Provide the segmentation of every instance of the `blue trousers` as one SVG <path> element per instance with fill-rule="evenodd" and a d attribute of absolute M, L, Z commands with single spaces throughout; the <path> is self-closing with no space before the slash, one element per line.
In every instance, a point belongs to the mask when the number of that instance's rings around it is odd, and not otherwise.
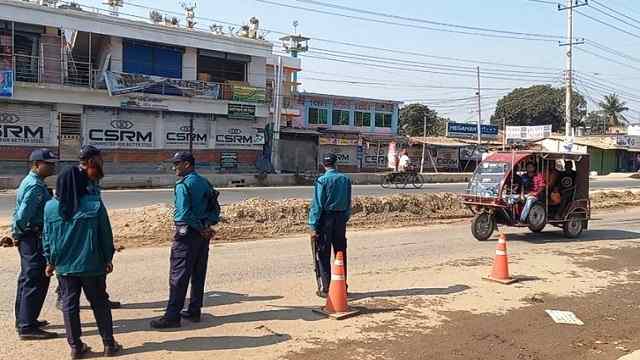
<path fill-rule="evenodd" d="M 42 251 L 42 243 L 39 235 L 34 234 L 30 234 L 18 239 L 20 243 L 19 249 L 21 264 L 21 269 L 17 284 L 15 307 L 16 322 L 21 332 L 32 330 L 38 327 L 36 323 L 39 316 L 48 291 L 50 280 L 45 274 L 46 260 Z"/>
<path fill-rule="evenodd" d="M 187 231 L 183 234 L 179 231 L 176 232 L 172 245 L 170 259 L 170 290 L 169 299 L 165 314 L 165 318 L 172 320 L 180 320 L 180 313 L 183 309 L 189 283 L 191 283 L 190 302 L 187 310 L 193 314 L 200 314 L 203 303 L 204 291 L 207 269 L 209 246 L 209 241 L 203 238 L 199 232 L 189 227 Z"/>

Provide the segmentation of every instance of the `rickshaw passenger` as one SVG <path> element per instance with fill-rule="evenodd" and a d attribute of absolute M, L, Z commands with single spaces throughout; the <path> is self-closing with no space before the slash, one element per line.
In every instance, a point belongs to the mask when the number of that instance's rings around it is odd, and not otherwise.
<path fill-rule="evenodd" d="M 526 167 L 527 171 L 527 178 L 531 179 L 530 185 L 530 189 L 524 189 L 529 192 L 526 196 L 526 200 L 524 208 L 521 215 L 521 223 L 527 223 L 529 213 L 531 208 L 539 198 L 539 196 L 546 190 L 545 178 L 543 174 L 538 172 L 535 163 L 529 162 Z"/>
<path fill-rule="evenodd" d="M 400 153 L 400 157 L 398 166 L 398 170 L 401 172 L 406 172 L 408 169 L 411 163 L 411 161 L 407 153 L 407 149 L 402 149 Z"/>

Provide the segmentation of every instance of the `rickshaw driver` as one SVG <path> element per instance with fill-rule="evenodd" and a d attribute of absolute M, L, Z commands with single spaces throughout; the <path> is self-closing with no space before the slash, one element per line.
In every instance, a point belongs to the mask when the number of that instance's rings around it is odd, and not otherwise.
<path fill-rule="evenodd" d="M 538 200 L 541 195 L 545 190 L 546 186 L 544 174 L 538 172 L 536 166 L 533 162 L 529 162 L 526 166 L 527 171 L 526 178 L 531 179 L 528 185 L 530 189 L 525 188 L 525 192 L 529 191 L 526 196 L 525 205 L 521 215 L 520 221 L 523 223 L 528 223 L 528 216 L 531 208 Z"/>

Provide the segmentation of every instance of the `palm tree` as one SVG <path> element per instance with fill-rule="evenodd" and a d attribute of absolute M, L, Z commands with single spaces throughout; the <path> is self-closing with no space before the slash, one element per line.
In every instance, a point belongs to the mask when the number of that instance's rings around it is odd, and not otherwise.
<path fill-rule="evenodd" d="M 624 125 L 629 122 L 627 120 L 622 113 L 630 109 L 626 106 L 626 102 L 620 100 L 620 99 L 615 93 L 604 97 L 604 101 L 599 102 L 599 105 L 601 108 L 608 121 L 608 127 L 617 127 L 621 125 Z"/>

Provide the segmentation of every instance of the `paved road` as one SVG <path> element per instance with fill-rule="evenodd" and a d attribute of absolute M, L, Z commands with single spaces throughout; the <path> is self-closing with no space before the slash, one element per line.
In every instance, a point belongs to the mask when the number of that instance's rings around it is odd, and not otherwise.
<path fill-rule="evenodd" d="M 151 205 L 159 203 L 169 203 L 173 201 L 171 189 L 147 189 L 145 190 L 109 190 L 103 192 L 103 197 L 108 208 L 113 209 L 130 208 Z M 312 190 L 311 186 L 300 186 L 296 187 L 282 187 L 236 188 L 224 189 L 221 193 L 221 204 L 239 202 L 251 198 L 257 197 L 274 200 L 289 198 L 310 198 Z M 463 192 L 467 185 L 463 183 L 456 183 L 452 184 L 425 184 L 422 189 L 383 189 L 378 185 L 357 185 L 353 187 L 353 196 L 381 196 L 396 193 L 437 192 Z M 591 182 L 592 189 L 615 188 L 640 189 L 640 180 L 632 179 L 596 179 Z M 0 218 L 10 216 L 15 204 L 15 192 L 8 192 L 0 194 Z"/>
<path fill-rule="evenodd" d="M 218 359 L 269 360 L 294 356 L 296 352 L 341 338 L 359 340 L 367 336 L 392 339 L 403 332 L 441 324 L 444 320 L 441 312 L 456 311 L 491 312 L 512 309 L 526 305 L 520 299 L 537 294 L 566 296 L 572 293 L 593 292 L 623 280 L 606 273 L 595 273 L 573 264 L 591 257 L 569 255 L 602 248 L 631 246 L 640 239 L 640 209 L 627 209 L 619 212 L 595 216 L 606 220 L 594 220 L 589 231 L 578 241 L 567 241 L 556 228 L 537 235 L 509 228 L 509 251 L 512 273 L 528 276 L 528 281 L 508 287 L 483 281 L 480 277 L 490 271 L 496 242 L 477 242 L 471 238 L 467 221 L 429 227 L 353 232 L 349 233 L 349 281 L 352 305 L 363 306 L 368 310 L 361 316 L 339 322 L 324 319 L 310 311 L 324 302 L 314 296 L 314 285 L 308 239 L 301 237 L 214 245 L 209 260 L 204 322 L 196 324 L 185 322 L 182 329 L 175 331 L 150 331 L 148 321 L 161 315 L 167 294 L 169 248 L 126 249 L 115 257 L 115 272 L 109 276 L 110 296 L 125 303 L 124 309 L 114 311 L 115 336 L 128 349 L 122 359 Z M 15 249 L 0 249 L 0 283 L 5 284 L 0 291 L 0 330 L 4 346 L 0 346 L 0 358 L 58 358 L 68 350 L 65 339 L 42 342 L 17 342 L 13 327 L 12 308 L 18 264 Z M 83 315 L 85 341 L 97 351 L 102 349 L 90 311 L 84 310 Z M 51 291 L 41 316 L 53 323 L 52 330 L 62 332 L 60 312 L 55 309 Z M 356 357 L 365 359 L 384 358 L 384 349 L 364 346 L 362 352 L 381 352 Z M 354 352 L 343 354 L 340 359 L 353 358 Z"/>

